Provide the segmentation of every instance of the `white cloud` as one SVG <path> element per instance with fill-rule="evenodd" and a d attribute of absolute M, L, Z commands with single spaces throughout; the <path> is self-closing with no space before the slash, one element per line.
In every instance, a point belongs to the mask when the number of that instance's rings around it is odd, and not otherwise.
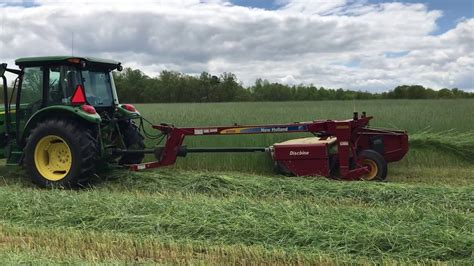
<path fill-rule="evenodd" d="M 233 72 L 248 86 L 258 77 L 289 84 L 308 83 L 328 87 L 369 90 L 386 90 L 400 84 L 421 84 L 435 88 L 450 87 L 473 89 L 474 53 L 474 19 L 462 19 L 455 28 L 439 36 L 430 35 L 437 29 L 436 20 L 443 14 L 439 11 L 429 11 L 424 4 L 391 3 L 374 5 L 362 0 L 312 0 L 285 0 L 281 9 L 274 11 L 234 6 L 223 0 L 137 1 L 112 0 L 100 1 L 60 1 L 38 0 L 33 7 L 25 8 L 15 5 L 0 6 L 0 50 L 0 58 L 9 62 L 18 57 L 71 53 L 71 38 L 74 31 L 74 54 L 116 58 L 125 65 L 140 68 L 150 75 L 154 75 L 165 69 L 177 70 L 192 74 L 207 71 L 212 73 Z"/>
<path fill-rule="evenodd" d="M 339 10 L 348 4 L 348 0 L 314 0 L 310 1 L 306 0 L 281 0 L 277 2 L 283 5 L 283 10 L 288 11 L 294 13 L 300 13 L 312 15 L 315 14 L 326 14 L 334 12 Z"/>

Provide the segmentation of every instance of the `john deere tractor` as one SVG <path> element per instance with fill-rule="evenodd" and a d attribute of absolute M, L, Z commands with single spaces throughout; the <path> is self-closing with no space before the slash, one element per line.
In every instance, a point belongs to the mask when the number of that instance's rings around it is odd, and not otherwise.
<path fill-rule="evenodd" d="M 132 104 L 119 104 L 112 74 L 114 70 L 122 71 L 121 63 L 114 61 L 87 57 L 53 56 L 51 57 L 34 57 L 17 59 L 15 62 L 19 69 L 9 69 L 6 64 L 0 64 L 0 76 L 3 81 L 3 98 L 4 104 L 0 113 L 0 156 L 7 159 L 7 164 L 23 164 L 34 182 L 43 187 L 61 186 L 66 187 L 76 187 L 87 183 L 89 178 L 102 163 L 107 164 L 111 162 L 124 165 L 141 163 L 144 153 L 125 152 L 144 149 L 143 135 L 133 121 L 141 116 Z M 16 78 L 11 89 L 7 88 L 6 72 L 12 73 Z"/>

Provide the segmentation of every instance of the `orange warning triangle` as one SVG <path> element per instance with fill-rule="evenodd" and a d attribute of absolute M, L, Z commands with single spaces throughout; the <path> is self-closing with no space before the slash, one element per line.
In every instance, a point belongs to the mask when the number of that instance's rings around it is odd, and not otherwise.
<path fill-rule="evenodd" d="M 79 84 L 80 85 L 77 85 L 76 89 L 71 98 L 71 103 L 74 105 L 80 104 L 84 104 L 86 101 L 85 95 L 83 87 Z"/>

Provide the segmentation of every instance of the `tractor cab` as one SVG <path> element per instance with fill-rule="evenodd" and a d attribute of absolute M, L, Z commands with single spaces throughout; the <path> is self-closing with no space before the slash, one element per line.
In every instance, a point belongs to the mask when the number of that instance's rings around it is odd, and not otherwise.
<path fill-rule="evenodd" d="M 85 102 L 88 104 L 98 108 L 111 107 L 118 104 L 118 101 L 111 71 L 116 69 L 120 71 L 122 68 L 119 62 L 108 60 L 92 58 L 64 57 L 34 57 L 32 58 L 23 58 L 17 59 L 15 63 L 19 66 L 22 72 L 21 77 L 22 87 L 21 91 L 23 96 L 21 102 L 25 103 L 34 102 L 40 102 L 42 107 L 53 105 L 68 105 L 75 104 L 73 96 L 78 88 L 83 90 L 79 96 L 85 96 Z"/>

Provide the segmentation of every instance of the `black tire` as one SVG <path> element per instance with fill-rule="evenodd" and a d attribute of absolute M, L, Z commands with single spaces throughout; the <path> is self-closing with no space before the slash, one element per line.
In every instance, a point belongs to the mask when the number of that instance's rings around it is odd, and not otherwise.
<path fill-rule="evenodd" d="M 97 138 L 92 129 L 72 120 L 55 119 L 41 122 L 32 130 L 26 140 L 26 144 L 24 150 L 24 165 L 33 182 L 42 187 L 54 187 L 73 188 L 83 186 L 87 184 L 91 175 L 95 172 L 95 166 L 99 153 L 99 147 Z M 62 179 L 53 181 L 45 177 L 38 171 L 35 159 L 35 149 L 39 142 L 47 136 L 54 136 L 63 139 L 69 148 L 71 157 L 71 166 L 69 171 Z"/>
<path fill-rule="evenodd" d="M 127 149 L 136 150 L 142 150 L 145 148 L 144 139 L 140 132 L 138 127 L 131 121 L 126 122 L 119 125 L 120 129 L 123 139 L 125 145 Z M 120 166 L 121 165 L 134 164 L 138 164 L 142 162 L 144 158 L 144 154 L 137 153 L 133 154 L 126 154 L 121 157 L 119 161 Z"/>
<path fill-rule="evenodd" d="M 372 181 L 378 181 L 385 180 L 387 176 L 388 171 L 387 167 L 387 163 L 383 156 L 377 152 L 373 150 L 364 150 L 358 154 L 358 160 L 360 164 L 369 166 L 374 171 L 365 176 L 361 177 L 362 180 Z"/>
<path fill-rule="evenodd" d="M 275 162 L 274 166 L 274 170 L 277 174 L 285 176 L 295 176 L 295 174 L 290 171 L 286 166 L 279 162 Z"/>

